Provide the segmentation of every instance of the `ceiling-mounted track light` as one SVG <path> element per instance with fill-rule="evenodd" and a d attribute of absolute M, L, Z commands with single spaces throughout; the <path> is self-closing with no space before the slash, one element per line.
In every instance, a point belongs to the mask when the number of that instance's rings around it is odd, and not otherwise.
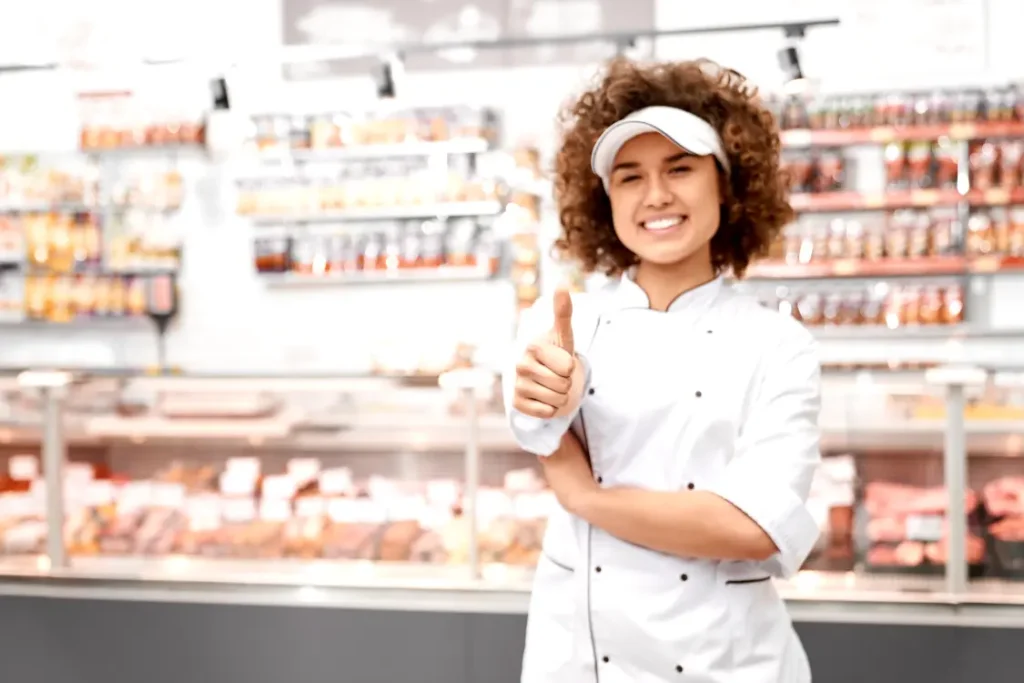
<path fill-rule="evenodd" d="M 800 61 L 800 54 L 798 45 L 805 35 L 805 27 L 801 25 L 791 25 L 784 28 L 785 36 L 784 47 L 777 52 L 778 63 L 784 77 L 784 87 L 787 93 L 795 94 L 804 92 L 808 85 Z"/>
<path fill-rule="evenodd" d="M 374 79 L 378 99 L 395 99 L 398 88 L 398 83 L 404 75 L 404 64 L 401 55 L 394 54 L 380 59 L 372 74 Z"/>

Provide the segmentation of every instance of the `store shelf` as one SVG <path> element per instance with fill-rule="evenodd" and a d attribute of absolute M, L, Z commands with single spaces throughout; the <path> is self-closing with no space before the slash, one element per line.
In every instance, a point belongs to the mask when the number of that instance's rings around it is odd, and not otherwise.
<path fill-rule="evenodd" d="M 96 204 L 90 204 L 71 202 L 35 202 L 27 204 L 7 205 L 0 205 L 0 214 L 24 214 L 47 213 L 95 213 L 103 210 L 103 207 Z"/>
<path fill-rule="evenodd" d="M 493 278 L 494 274 L 489 268 L 471 267 L 443 266 L 435 268 L 328 273 L 320 275 L 293 273 L 259 273 L 258 278 L 269 286 L 278 287 L 332 285 L 339 284 L 366 284 L 416 282 L 483 281 Z"/>
<path fill-rule="evenodd" d="M 490 150 L 490 141 L 480 138 L 455 139 L 454 140 L 421 142 L 415 141 L 405 143 L 360 145 L 330 148 L 267 150 L 259 152 L 260 160 L 269 162 L 290 160 L 308 162 L 360 159 L 418 157 L 448 154 L 470 154 L 483 153 Z"/>
<path fill-rule="evenodd" d="M 962 201 L 966 201 L 972 206 L 994 206 L 1020 203 L 1024 203 L 1024 189 L 997 188 L 989 190 L 971 190 L 965 195 L 954 189 L 923 189 L 876 192 L 839 191 L 826 193 L 795 193 L 790 196 L 790 203 L 794 210 L 804 212 L 833 212 L 856 211 L 890 210 L 902 208 L 923 208 L 939 206 L 952 206 Z"/>
<path fill-rule="evenodd" d="M 980 122 L 974 123 L 940 124 L 933 125 L 898 127 L 879 127 L 841 130 L 814 130 L 802 129 L 781 131 L 781 138 L 784 146 L 795 148 L 817 146 L 843 146 L 863 144 L 880 144 L 897 141 L 924 141 L 937 140 L 943 137 L 958 140 L 968 140 L 990 138 L 1024 137 L 1024 123 L 1016 122 Z"/>
<path fill-rule="evenodd" d="M 758 262 L 751 265 L 743 279 L 747 280 L 768 279 L 817 279 L 847 277 L 852 278 L 878 278 L 920 276 L 961 275 L 968 271 L 971 263 L 963 256 L 945 256 L 941 257 L 914 259 L 886 259 L 882 260 L 844 259 L 797 264 L 767 261 Z"/>
<path fill-rule="evenodd" d="M 356 208 L 315 213 L 253 214 L 242 216 L 257 224 L 307 223 L 326 222 L 338 222 L 362 220 L 380 220 L 399 219 L 491 216 L 501 212 L 502 204 L 497 201 L 482 201 L 478 202 L 456 202 L 405 206 Z"/>

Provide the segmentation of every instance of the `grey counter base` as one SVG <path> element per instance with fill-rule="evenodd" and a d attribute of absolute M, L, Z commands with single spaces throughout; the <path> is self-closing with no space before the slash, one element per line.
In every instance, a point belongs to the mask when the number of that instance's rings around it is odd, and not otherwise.
<path fill-rule="evenodd" d="M 401 611 L 374 609 L 313 609 L 303 606 L 236 604 L 8 595 L 0 596 L 0 667 L 4 680 L 19 683 L 466 683 L 518 683 L 525 617 L 516 613 Z M 974 679 L 990 683 L 1020 683 L 1022 630 L 1008 628 L 801 621 L 796 624 L 812 662 L 816 683 L 963 683 Z"/>

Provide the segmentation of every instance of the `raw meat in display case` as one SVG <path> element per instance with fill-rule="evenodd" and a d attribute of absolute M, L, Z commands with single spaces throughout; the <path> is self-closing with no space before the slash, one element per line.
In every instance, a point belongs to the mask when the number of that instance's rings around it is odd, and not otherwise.
<path fill-rule="evenodd" d="M 1024 476 L 1009 475 L 994 479 L 984 486 L 982 496 L 988 519 L 987 531 L 990 538 L 992 557 L 996 573 L 1002 576 L 1010 578 L 1024 579 Z"/>
<path fill-rule="evenodd" d="M 940 574 L 944 572 L 948 527 L 945 518 L 948 502 L 948 495 L 944 487 L 924 487 L 886 482 L 872 482 L 865 484 L 862 505 L 866 518 L 864 561 L 868 571 L 905 571 L 924 574 Z M 965 494 L 965 508 L 969 518 L 966 551 L 971 575 L 981 575 L 985 569 L 985 546 L 979 500 L 975 492 L 968 490 Z"/>

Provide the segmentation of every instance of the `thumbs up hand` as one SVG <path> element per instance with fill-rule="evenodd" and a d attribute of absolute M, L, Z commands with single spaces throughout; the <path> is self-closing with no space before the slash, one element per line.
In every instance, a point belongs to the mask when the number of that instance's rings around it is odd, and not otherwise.
<path fill-rule="evenodd" d="M 529 345 L 517 364 L 513 403 L 514 409 L 525 415 L 545 419 L 571 414 L 578 406 L 584 382 L 583 367 L 574 354 L 574 341 L 572 327 L 572 301 L 567 290 L 557 290 L 554 299 L 554 322 L 549 332 Z"/>

